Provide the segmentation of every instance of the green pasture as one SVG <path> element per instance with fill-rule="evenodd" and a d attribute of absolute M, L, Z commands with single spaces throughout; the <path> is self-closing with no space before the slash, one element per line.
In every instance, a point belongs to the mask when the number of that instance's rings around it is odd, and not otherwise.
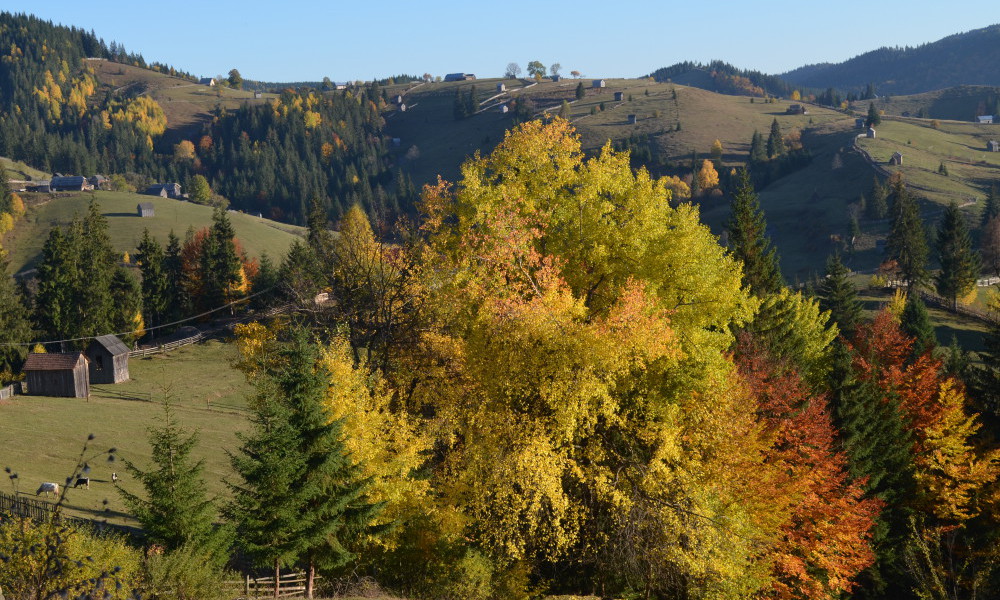
<path fill-rule="evenodd" d="M 183 427 L 200 432 L 195 455 L 205 461 L 204 475 L 212 495 L 226 496 L 228 492 L 224 482 L 232 477 L 226 452 L 238 448 L 236 433 L 246 428 L 245 398 L 250 389 L 242 374 L 229 365 L 236 349 L 218 341 L 208 341 L 152 357 L 130 360 L 130 381 L 115 385 L 93 385 L 90 399 L 19 396 L 0 402 L 0 465 L 18 472 L 20 492 L 32 495 L 41 481 L 62 482 L 70 475 L 89 434 L 95 435 L 86 452 L 89 458 L 115 447 L 119 456 L 145 468 L 149 464 L 150 449 L 147 442 L 147 429 L 163 415 L 162 399 L 170 396 L 175 416 Z M 91 488 L 70 489 L 67 499 L 68 513 L 76 516 L 106 518 L 115 523 L 129 523 L 122 503 L 111 482 L 111 472 L 117 472 L 121 485 L 132 491 L 141 491 L 127 475 L 122 462 L 108 463 L 105 454 L 91 460 Z M 13 491 L 6 478 L 3 482 L 5 493 Z"/>
<path fill-rule="evenodd" d="M 134 193 L 99 191 L 54 196 L 37 194 L 25 194 L 29 209 L 27 214 L 3 240 L 3 247 L 8 251 L 11 264 L 11 271 L 15 273 L 33 267 L 40 257 L 41 251 L 50 230 L 56 226 L 66 226 L 76 217 L 85 215 L 91 199 L 95 200 L 108 221 L 112 243 L 119 252 L 134 252 L 145 228 L 165 246 L 171 229 L 182 239 L 189 227 L 199 228 L 211 226 L 213 208 L 181 200 L 168 199 Z M 259 256 L 265 252 L 275 260 L 283 257 L 292 241 L 303 232 L 303 228 L 277 222 L 238 212 L 229 212 L 237 236 L 249 256 Z M 138 218 L 136 207 L 139 202 L 153 202 L 155 217 Z"/>

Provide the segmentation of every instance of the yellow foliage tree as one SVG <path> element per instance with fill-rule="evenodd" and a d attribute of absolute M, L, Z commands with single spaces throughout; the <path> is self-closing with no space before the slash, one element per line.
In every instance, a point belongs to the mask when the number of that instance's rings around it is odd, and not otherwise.
<path fill-rule="evenodd" d="M 195 148 L 193 143 L 188 140 L 183 140 L 174 146 L 174 160 L 191 160 L 195 158 Z"/>
<path fill-rule="evenodd" d="M 0 235 L 6 234 L 13 229 L 14 225 L 14 218 L 10 213 L 4 212 L 0 214 Z"/>
<path fill-rule="evenodd" d="M 799 101 L 802 99 L 801 94 L 798 90 L 794 90 L 791 95 L 791 100 L 795 101 Z"/>
<path fill-rule="evenodd" d="M 719 176 L 714 166 L 710 160 L 703 160 L 702 165 L 697 174 L 699 188 L 706 191 L 714 188 L 719 185 Z"/>

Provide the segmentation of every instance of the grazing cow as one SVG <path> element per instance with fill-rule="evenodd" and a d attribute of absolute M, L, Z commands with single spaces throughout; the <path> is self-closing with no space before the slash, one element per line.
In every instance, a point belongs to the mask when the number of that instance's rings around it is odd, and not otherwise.
<path fill-rule="evenodd" d="M 118 477 L 116 472 L 112 472 L 112 482 L 116 484 L 118 480 Z"/>
<path fill-rule="evenodd" d="M 42 482 L 36 492 L 36 496 L 44 493 L 48 496 L 50 493 L 57 495 L 59 494 L 59 486 L 57 483 L 47 482 Z"/>
<path fill-rule="evenodd" d="M 73 487 L 75 488 L 83 486 L 89 489 L 90 483 L 90 477 L 77 477 Z"/>

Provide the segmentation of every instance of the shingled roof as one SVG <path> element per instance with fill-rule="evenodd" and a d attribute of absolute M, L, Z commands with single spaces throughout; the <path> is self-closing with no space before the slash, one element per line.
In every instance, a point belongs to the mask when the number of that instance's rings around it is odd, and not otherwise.
<path fill-rule="evenodd" d="M 94 338 L 94 342 L 99 344 L 111 354 L 115 356 L 128 353 L 129 349 L 120 339 L 113 335 L 105 335 Z"/>
<path fill-rule="evenodd" d="M 22 371 L 46 371 L 71 370 L 77 367 L 80 362 L 85 360 L 83 353 L 77 352 L 70 353 L 29 353 Z"/>

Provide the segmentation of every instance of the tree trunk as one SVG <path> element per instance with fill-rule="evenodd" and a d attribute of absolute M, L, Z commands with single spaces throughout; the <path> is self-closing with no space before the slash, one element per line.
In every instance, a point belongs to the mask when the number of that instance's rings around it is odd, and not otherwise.
<path fill-rule="evenodd" d="M 311 600 L 313 598 L 314 590 L 315 570 L 315 566 L 314 561 L 310 560 L 308 566 L 306 586 L 306 598 Z"/>
<path fill-rule="evenodd" d="M 278 599 L 280 590 L 280 571 L 279 560 L 275 558 L 274 569 L 274 591 L 273 598 Z"/>

